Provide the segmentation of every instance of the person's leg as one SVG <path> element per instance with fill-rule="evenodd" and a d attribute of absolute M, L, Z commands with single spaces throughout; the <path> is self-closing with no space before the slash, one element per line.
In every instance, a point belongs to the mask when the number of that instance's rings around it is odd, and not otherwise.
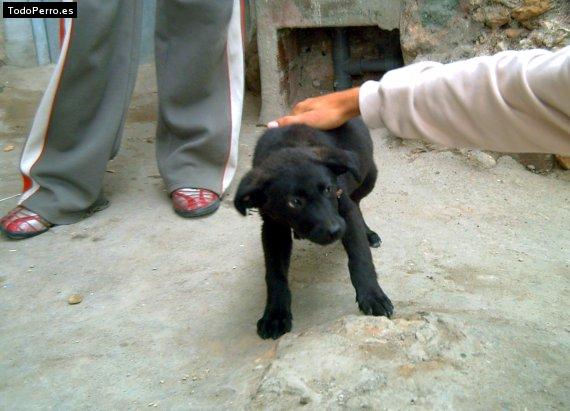
<path fill-rule="evenodd" d="M 170 194 L 181 188 L 198 188 L 210 190 L 216 198 L 222 195 L 229 185 L 235 173 L 243 97 L 243 48 L 240 0 L 159 0 L 157 5 L 156 48 L 156 59 L 159 102 L 159 117 L 157 131 L 157 157 L 160 171 Z M 204 203 L 209 200 L 208 193 L 200 192 Z M 180 193 L 172 196 L 175 201 Z"/>
<path fill-rule="evenodd" d="M 142 10 L 140 1 L 111 1 L 83 0 L 78 3 L 78 17 L 75 21 L 69 20 L 60 58 L 48 87 L 42 99 L 22 154 L 21 169 L 24 180 L 24 190 L 20 204 L 53 224 L 71 224 L 86 216 L 102 202 L 101 187 L 106 165 L 110 157 L 115 154 L 136 76 L 140 38 L 141 14 Z"/>

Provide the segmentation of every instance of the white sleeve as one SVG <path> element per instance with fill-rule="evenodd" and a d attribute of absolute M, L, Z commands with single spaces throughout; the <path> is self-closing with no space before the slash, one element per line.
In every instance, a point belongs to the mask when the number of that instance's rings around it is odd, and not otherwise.
<path fill-rule="evenodd" d="M 508 51 L 491 56 L 475 58 L 445 65 L 433 62 L 422 62 L 388 72 L 379 82 L 369 81 L 361 85 L 359 97 L 360 111 L 365 122 L 370 128 L 385 127 L 397 136 L 427 140 L 449 147 L 479 148 L 507 152 L 539 152 L 563 154 L 570 154 L 570 46 L 556 52 L 542 50 Z"/>

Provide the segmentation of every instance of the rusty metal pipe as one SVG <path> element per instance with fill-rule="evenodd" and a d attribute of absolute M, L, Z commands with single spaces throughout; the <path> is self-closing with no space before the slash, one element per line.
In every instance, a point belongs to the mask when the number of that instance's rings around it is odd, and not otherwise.
<path fill-rule="evenodd" d="M 350 54 L 350 48 L 346 28 L 335 28 L 333 39 L 333 58 L 334 80 L 334 90 L 344 90 L 352 87 L 352 76 L 371 72 L 384 73 L 388 71 L 402 66 L 402 62 L 397 58 L 392 56 L 381 59 L 351 59 Z"/>
<path fill-rule="evenodd" d="M 347 34 L 345 28 L 335 28 L 334 31 L 332 57 L 333 55 L 334 83 L 334 90 L 342 90 L 350 88 L 352 84 L 351 74 L 347 71 L 347 64 L 350 59 L 350 51 Z"/>

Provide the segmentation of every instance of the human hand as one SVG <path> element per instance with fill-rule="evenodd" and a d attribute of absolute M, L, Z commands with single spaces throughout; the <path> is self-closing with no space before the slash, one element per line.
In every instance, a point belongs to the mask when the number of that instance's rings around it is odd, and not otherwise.
<path fill-rule="evenodd" d="M 291 114 L 270 122 L 267 126 L 270 128 L 280 127 L 295 124 L 305 124 L 312 127 L 324 130 L 332 129 L 340 126 L 350 119 L 360 114 L 359 105 L 359 87 L 347 90 L 333 93 L 317 97 L 307 99 L 297 104 L 293 109 Z"/>

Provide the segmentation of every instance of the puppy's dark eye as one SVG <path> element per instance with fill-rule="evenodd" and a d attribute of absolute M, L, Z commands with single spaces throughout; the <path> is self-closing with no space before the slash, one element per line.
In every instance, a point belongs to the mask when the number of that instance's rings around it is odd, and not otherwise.
<path fill-rule="evenodd" d="M 302 200 L 298 198 L 293 198 L 288 201 L 288 206 L 295 209 L 300 208 L 303 204 Z"/>
<path fill-rule="evenodd" d="M 327 194 L 330 194 L 333 190 L 332 186 L 327 186 L 324 188 L 324 192 Z"/>

